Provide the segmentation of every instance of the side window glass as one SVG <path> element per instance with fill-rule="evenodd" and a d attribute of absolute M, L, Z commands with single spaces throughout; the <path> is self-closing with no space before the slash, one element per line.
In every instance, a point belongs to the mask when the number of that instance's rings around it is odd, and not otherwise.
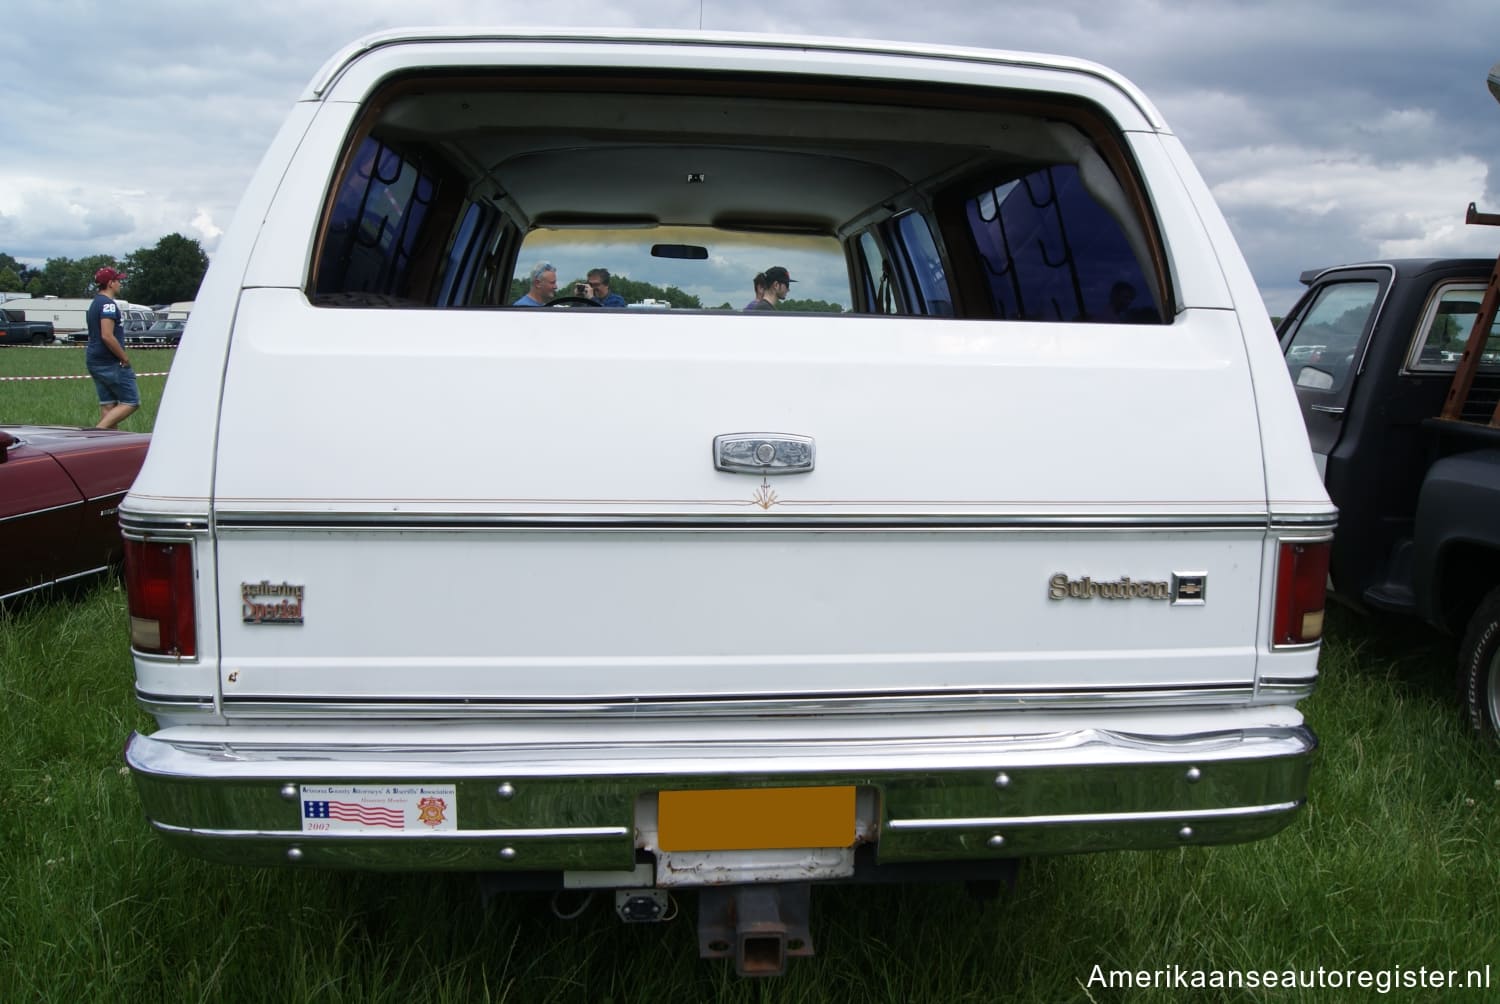
<path fill-rule="evenodd" d="M 493 210 L 476 203 L 469 203 L 465 209 L 457 231 L 451 242 L 444 264 L 442 290 L 438 300 L 439 305 L 465 304 L 473 301 L 474 291 L 483 286 L 484 272 L 488 250 L 494 243 L 496 231 L 500 224 L 499 214 Z"/>
<path fill-rule="evenodd" d="M 1048 166 L 1021 178 L 988 187 L 964 202 L 965 219 L 986 279 L 995 317 L 1036 321 L 1120 323 L 1162 323 L 1151 282 L 1147 280 L 1119 221 L 1088 192 L 1074 164 Z"/>
<path fill-rule="evenodd" d="M 937 316 L 952 316 L 953 308 L 943 264 L 926 219 L 918 213 L 912 212 L 900 216 L 896 221 L 895 228 L 899 238 L 899 250 L 906 256 L 906 264 L 927 314 Z"/>
<path fill-rule="evenodd" d="M 1410 366 L 1415 371 L 1453 371 L 1465 350 L 1479 311 L 1484 292 L 1484 286 L 1472 284 L 1442 286 L 1425 311 Z M 1491 326 L 1481 353 L 1480 368 L 1488 370 L 1500 370 L 1500 315 Z"/>
<path fill-rule="evenodd" d="M 873 294 L 870 306 L 871 312 L 885 314 L 901 313 L 895 290 L 894 277 L 875 237 L 868 231 L 860 235 L 858 245 Z"/>
<path fill-rule="evenodd" d="M 436 191 L 436 183 L 395 151 L 373 138 L 365 139 L 339 189 L 333 206 L 317 276 L 316 294 L 340 294 L 363 293 L 403 296 L 412 253 Z"/>
<path fill-rule="evenodd" d="M 1321 390 L 1340 391 L 1346 386 L 1355 363 L 1355 355 L 1362 335 L 1368 323 L 1379 293 L 1379 283 L 1372 281 L 1333 282 L 1320 289 L 1285 346 L 1285 357 L 1292 377 L 1296 385 Z"/>

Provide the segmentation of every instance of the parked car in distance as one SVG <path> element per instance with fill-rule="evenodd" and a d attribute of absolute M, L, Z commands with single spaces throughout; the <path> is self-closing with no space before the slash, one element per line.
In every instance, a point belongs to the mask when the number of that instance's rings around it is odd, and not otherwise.
<path fill-rule="evenodd" d="M 174 319 L 163 319 L 156 321 L 143 330 L 131 330 L 127 327 L 125 335 L 125 343 L 131 345 L 174 345 L 179 344 L 186 321 Z"/>
<path fill-rule="evenodd" d="M 22 310 L 0 309 L 0 345 L 10 344 L 41 345 L 51 344 L 55 339 L 54 327 L 50 321 L 30 321 Z"/>
<path fill-rule="evenodd" d="M 100 573 L 121 562 L 123 545 L 117 518 L 118 505 L 139 472 L 151 435 L 117 430 L 9 425 L 0 427 L 0 602 Z"/>

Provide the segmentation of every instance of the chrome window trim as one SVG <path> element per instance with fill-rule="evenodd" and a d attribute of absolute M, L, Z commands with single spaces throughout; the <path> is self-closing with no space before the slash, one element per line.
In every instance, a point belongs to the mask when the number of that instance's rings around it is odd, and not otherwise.
<path fill-rule="evenodd" d="M 1437 282 L 1430 291 L 1424 304 L 1415 329 L 1411 334 L 1407 352 L 1403 358 L 1401 374 L 1407 376 L 1446 376 L 1451 378 L 1459 363 L 1422 363 L 1419 358 L 1428 333 L 1446 292 L 1469 291 L 1480 293 L 1481 300 L 1488 284 L 1483 280 L 1465 279 L 1458 277 L 1451 277 Z"/>
<path fill-rule="evenodd" d="M 1020 52 L 994 52 L 856 40 L 801 37 L 728 37 L 698 32 L 649 33 L 639 32 L 562 35 L 544 30 L 458 34 L 439 28 L 391 31 L 369 35 L 350 44 L 326 63 L 307 92 L 316 100 L 325 100 L 339 79 L 367 54 L 392 46 L 516 43 L 527 45 L 563 44 L 573 48 L 583 43 L 598 47 L 599 62 L 578 67 L 581 73 L 608 69 L 609 54 L 623 45 L 688 50 L 725 48 L 798 54 L 811 51 L 823 56 L 913 60 L 953 67 L 1003 67 L 1079 76 L 1097 81 L 1133 106 L 1154 130 L 1167 128 L 1157 110 L 1134 85 L 1106 67 L 1082 61 Z M 816 80 L 836 83 L 863 79 L 843 70 L 826 67 L 815 72 Z M 955 83 L 950 76 L 939 83 L 966 89 L 1000 90 L 996 84 Z M 750 72 L 774 79 L 786 71 L 763 67 Z"/>
<path fill-rule="evenodd" d="M 1350 384 L 1363 373 L 1374 331 L 1380 325 L 1391 290 L 1395 287 L 1396 267 L 1387 263 L 1355 263 L 1345 266 L 1338 266 L 1327 269 L 1315 276 L 1308 285 L 1309 289 L 1321 282 L 1342 272 L 1369 271 L 1383 271 L 1388 273 L 1384 281 L 1384 287 L 1373 307 L 1367 331 L 1360 332 L 1363 343 L 1358 363 L 1352 370 L 1352 378 Z"/>

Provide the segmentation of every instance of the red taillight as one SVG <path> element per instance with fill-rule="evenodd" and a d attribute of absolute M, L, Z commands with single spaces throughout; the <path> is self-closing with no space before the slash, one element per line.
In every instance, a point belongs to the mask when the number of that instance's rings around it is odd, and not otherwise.
<path fill-rule="evenodd" d="M 126 539 L 125 544 L 125 573 L 132 647 L 139 652 L 189 658 L 196 656 L 196 642 L 193 570 L 191 543 L 139 541 Z"/>
<path fill-rule="evenodd" d="M 1325 597 L 1331 542 L 1282 541 L 1279 549 L 1274 604 L 1273 645 L 1300 645 L 1318 641 L 1323 633 Z"/>

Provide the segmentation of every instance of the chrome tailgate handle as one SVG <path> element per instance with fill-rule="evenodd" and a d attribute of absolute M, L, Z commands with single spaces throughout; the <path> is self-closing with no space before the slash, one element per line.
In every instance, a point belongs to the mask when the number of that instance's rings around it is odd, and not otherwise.
<path fill-rule="evenodd" d="M 716 469 L 727 472 L 767 475 L 806 473 L 814 469 L 815 449 L 813 437 L 766 433 L 741 433 L 716 436 L 713 442 L 714 462 Z"/>

